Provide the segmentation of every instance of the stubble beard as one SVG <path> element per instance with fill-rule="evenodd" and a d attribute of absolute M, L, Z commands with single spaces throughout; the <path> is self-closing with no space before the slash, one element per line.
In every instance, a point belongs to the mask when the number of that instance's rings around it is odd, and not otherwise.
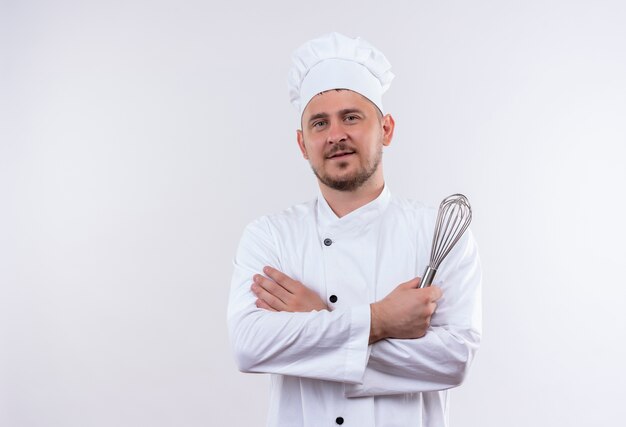
<path fill-rule="evenodd" d="M 320 182 L 333 189 L 346 192 L 355 191 L 366 183 L 374 174 L 378 168 L 382 159 L 382 147 L 380 147 L 372 161 L 367 165 L 350 176 L 339 178 L 335 178 L 317 169 L 312 165 L 311 166 L 313 172 Z"/>

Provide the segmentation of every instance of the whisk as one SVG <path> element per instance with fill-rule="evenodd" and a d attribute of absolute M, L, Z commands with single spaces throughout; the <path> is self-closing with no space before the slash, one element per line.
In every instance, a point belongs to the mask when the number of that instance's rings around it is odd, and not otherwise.
<path fill-rule="evenodd" d="M 431 285 L 440 264 L 459 240 L 470 224 L 472 217 L 472 211 L 468 200 L 463 194 L 453 194 L 442 201 L 439 207 L 432 244 L 430 262 L 423 275 L 419 287 L 421 288 L 426 287 Z"/>

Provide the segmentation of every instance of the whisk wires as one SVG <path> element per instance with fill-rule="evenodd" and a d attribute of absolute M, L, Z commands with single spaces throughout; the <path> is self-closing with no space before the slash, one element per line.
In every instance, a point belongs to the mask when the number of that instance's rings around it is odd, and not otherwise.
<path fill-rule="evenodd" d="M 460 239 L 463 234 L 469 226 L 472 216 L 472 211 L 469 202 L 465 196 L 461 194 L 453 194 L 442 201 L 440 205 L 433 238 L 430 262 L 430 267 L 436 270 L 447 255 Z"/>

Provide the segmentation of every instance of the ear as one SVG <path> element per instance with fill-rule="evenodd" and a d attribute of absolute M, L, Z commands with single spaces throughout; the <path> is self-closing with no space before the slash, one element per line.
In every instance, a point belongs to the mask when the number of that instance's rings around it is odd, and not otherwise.
<path fill-rule="evenodd" d="M 308 156 L 304 142 L 302 130 L 297 130 L 297 139 L 298 145 L 304 158 L 308 160 Z"/>
<path fill-rule="evenodd" d="M 383 146 L 390 146 L 393 136 L 395 127 L 395 122 L 393 118 L 390 114 L 386 114 L 382 119 L 383 137 Z"/>

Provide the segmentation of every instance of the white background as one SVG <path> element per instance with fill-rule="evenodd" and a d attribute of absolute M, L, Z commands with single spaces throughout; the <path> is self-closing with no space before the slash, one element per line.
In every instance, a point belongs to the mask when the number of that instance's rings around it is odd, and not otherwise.
<path fill-rule="evenodd" d="M 398 123 L 395 139 L 384 155 L 387 183 L 394 194 L 436 204 L 449 193 L 465 192 L 474 206 L 473 230 L 481 248 L 484 271 L 484 340 L 468 380 L 452 394 L 452 426 L 609 426 L 623 423 L 626 348 L 624 184 L 626 180 L 626 7 L 623 1 L 315 1 L 235 2 L 122 0 L 104 2 L 3 0 L 0 15 L 0 427 L 169 426 L 263 426 L 267 404 L 267 377 L 239 374 L 230 355 L 225 319 L 232 257 L 244 226 L 251 220 L 316 196 L 316 182 L 296 146 L 297 115 L 287 100 L 286 79 L 291 52 L 304 41 L 332 30 L 363 37 L 385 52 L 397 76 L 384 101 Z"/>

